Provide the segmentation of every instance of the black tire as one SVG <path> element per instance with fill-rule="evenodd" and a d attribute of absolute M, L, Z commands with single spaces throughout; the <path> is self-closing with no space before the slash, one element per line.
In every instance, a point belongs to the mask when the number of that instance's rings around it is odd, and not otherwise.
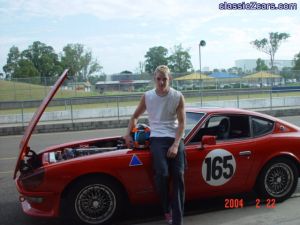
<path fill-rule="evenodd" d="M 270 199 L 272 198 L 276 200 L 276 202 L 281 202 L 285 200 L 291 196 L 294 192 L 296 188 L 298 181 L 298 169 L 293 161 L 286 158 L 279 158 L 272 160 L 265 165 L 260 174 L 256 186 L 256 190 L 262 199 Z"/>
<path fill-rule="evenodd" d="M 122 209 L 124 205 L 124 193 L 120 187 L 117 183 L 110 179 L 105 178 L 101 177 L 94 177 L 85 179 L 75 183 L 68 195 L 67 202 L 68 219 L 70 219 L 76 224 L 98 225 L 111 224 L 113 220 L 120 215 Z"/>

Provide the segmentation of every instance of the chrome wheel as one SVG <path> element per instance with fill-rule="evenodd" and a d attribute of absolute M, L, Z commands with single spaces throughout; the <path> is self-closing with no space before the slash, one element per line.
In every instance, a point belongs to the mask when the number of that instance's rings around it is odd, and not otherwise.
<path fill-rule="evenodd" d="M 297 186 L 298 180 L 298 176 L 299 172 L 297 166 L 297 162 L 296 160 L 284 157 L 279 157 L 273 159 L 266 163 L 266 164 L 262 169 L 258 177 L 256 182 L 255 189 L 259 196 L 263 199 L 267 199 L 274 198 L 277 202 L 281 202 L 287 199 L 294 193 Z"/>
<path fill-rule="evenodd" d="M 116 197 L 112 189 L 105 185 L 101 184 L 91 184 L 93 185 L 86 186 L 80 191 L 76 197 L 75 204 L 75 209 L 76 213 L 80 219 L 82 221 L 88 224 L 99 224 L 103 223 L 111 218 L 114 214 L 116 210 Z"/>
<path fill-rule="evenodd" d="M 266 190 L 270 195 L 276 198 L 279 198 L 284 196 L 289 193 L 293 186 L 294 182 L 294 176 L 293 171 L 290 166 L 284 163 L 277 163 L 273 165 L 266 171 L 264 182 L 264 183 Z"/>

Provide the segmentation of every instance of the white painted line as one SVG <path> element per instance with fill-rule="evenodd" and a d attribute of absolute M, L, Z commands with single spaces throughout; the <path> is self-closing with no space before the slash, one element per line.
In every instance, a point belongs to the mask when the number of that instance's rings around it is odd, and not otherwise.
<path fill-rule="evenodd" d="M 3 157 L 5 158 L 0 158 L 0 160 L 13 160 L 17 158 L 15 157 Z"/>

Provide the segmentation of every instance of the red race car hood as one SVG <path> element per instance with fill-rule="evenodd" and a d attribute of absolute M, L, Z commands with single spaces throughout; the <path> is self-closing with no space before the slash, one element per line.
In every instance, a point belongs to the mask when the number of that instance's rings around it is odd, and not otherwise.
<path fill-rule="evenodd" d="M 20 151 L 18 159 L 16 163 L 16 165 L 13 178 L 15 179 L 17 173 L 20 167 L 20 161 L 23 160 L 26 155 L 30 149 L 31 148 L 27 145 L 29 141 L 33 131 L 40 119 L 43 113 L 51 100 L 63 82 L 66 78 L 67 77 L 68 69 L 66 69 L 59 78 L 51 89 L 47 96 L 45 97 L 43 101 L 39 107 L 36 111 L 25 131 L 25 132 L 19 146 Z"/>

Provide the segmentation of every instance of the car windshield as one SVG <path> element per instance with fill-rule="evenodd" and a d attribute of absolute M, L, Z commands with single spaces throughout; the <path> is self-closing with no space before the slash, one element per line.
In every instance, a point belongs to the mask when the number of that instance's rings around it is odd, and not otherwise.
<path fill-rule="evenodd" d="M 204 115 L 204 113 L 187 112 L 186 113 L 186 121 L 185 136 L 187 136 L 191 130 L 195 127 L 202 118 Z"/>

